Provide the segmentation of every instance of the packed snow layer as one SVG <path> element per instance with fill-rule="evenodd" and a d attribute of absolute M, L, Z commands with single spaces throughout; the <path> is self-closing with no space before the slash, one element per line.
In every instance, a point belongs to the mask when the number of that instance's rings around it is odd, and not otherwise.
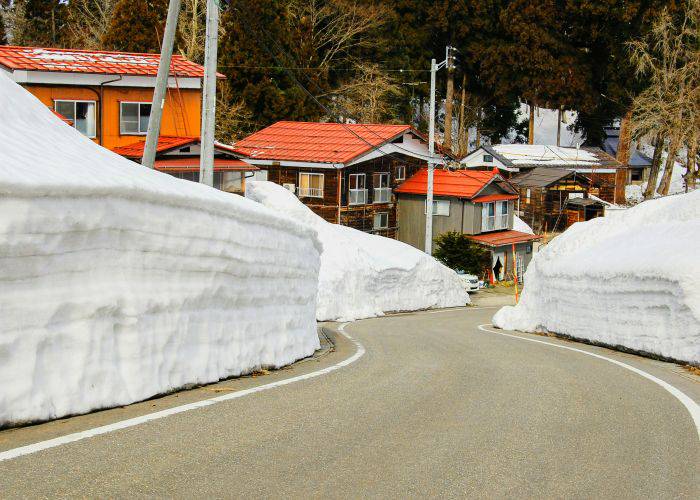
<path fill-rule="evenodd" d="M 514 217 L 513 230 L 524 233 L 529 234 L 534 234 L 534 232 L 530 226 L 519 217 L 515 214 Z"/>
<path fill-rule="evenodd" d="M 265 367 L 279 367 L 311 354 L 319 346 L 315 320 L 317 282 L 321 247 L 313 231 L 251 201 L 148 169 L 101 148 L 53 115 L 49 109 L 0 72 L 0 319 L 0 426 L 51 418 L 129 403 L 192 384 L 203 384 Z"/>
<path fill-rule="evenodd" d="M 425 253 L 399 241 L 326 222 L 298 200 L 290 191 L 272 182 L 250 181 L 246 183 L 246 196 L 293 219 L 308 225 L 317 231 L 323 246 L 319 279 L 317 317 L 318 321 L 331 320 L 347 321 L 362 318 L 380 316 L 387 312 L 416 310 L 456 306 L 462 306 L 469 302 L 469 297 L 456 273 Z"/>
<path fill-rule="evenodd" d="M 614 217 L 597 218 L 587 222 L 577 223 L 540 250 L 533 258 L 525 274 L 525 287 L 519 305 L 501 308 L 493 318 L 493 323 L 500 328 L 528 331 L 548 331 L 606 344 L 622 346 L 696 364 L 700 362 L 700 266 L 697 255 L 700 244 L 700 190 L 688 194 L 672 196 L 645 202 L 627 210 L 617 212 Z"/>

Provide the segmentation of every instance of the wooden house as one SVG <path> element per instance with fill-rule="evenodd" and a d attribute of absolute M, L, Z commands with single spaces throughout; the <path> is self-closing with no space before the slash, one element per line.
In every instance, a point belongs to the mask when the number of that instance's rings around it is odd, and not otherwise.
<path fill-rule="evenodd" d="M 652 163 L 652 159 L 641 151 L 633 144 L 630 146 L 630 156 L 627 165 L 628 169 L 627 184 L 639 185 L 648 181 Z M 611 126 L 604 129 L 606 136 L 603 146 L 604 151 L 613 157 L 617 157 L 620 130 L 619 126 Z"/>
<path fill-rule="evenodd" d="M 493 281 L 511 279 L 515 269 L 521 277 L 532 257 L 533 243 L 539 236 L 514 230 L 514 207 L 518 197 L 517 190 L 496 171 L 452 170 L 436 169 L 434 173 L 433 228 L 433 239 L 447 232 L 456 231 L 469 236 L 472 240 L 488 249 L 491 255 L 491 265 L 483 272 Z M 425 234 L 427 169 L 422 169 L 397 188 L 399 228 L 398 239 L 419 249 L 424 249 Z"/>
<path fill-rule="evenodd" d="M 628 176 L 628 167 L 623 165 L 610 155 L 599 148 L 575 148 L 544 145 L 502 144 L 492 146 L 482 146 L 462 159 L 460 163 L 464 168 L 479 169 L 488 169 L 497 168 L 507 177 L 536 168 L 557 168 L 569 170 L 588 177 L 590 184 L 590 193 L 610 203 L 625 203 L 625 188 Z"/>
<path fill-rule="evenodd" d="M 160 55 L 48 48 L 7 46 L 0 46 L 0 70 L 31 93 L 68 124 L 99 144 L 135 161 L 140 161 L 148 125 Z M 156 169 L 190 180 L 198 180 L 203 67 L 175 53 L 172 58 L 167 90 L 163 108 Z M 223 145 L 217 145 L 214 174 L 218 187 L 230 186 L 232 192 L 241 192 L 245 172 L 253 172 L 257 169 L 241 160 L 239 155 Z"/>
<path fill-rule="evenodd" d="M 155 169 L 182 179 L 198 182 L 200 171 L 200 137 L 176 137 L 160 136 L 156 152 Z M 246 178 L 254 176 L 259 169 L 243 160 L 239 154 L 235 152 L 231 146 L 215 143 L 213 187 L 220 190 L 242 195 L 244 194 Z M 114 152 L 139 163 L 143 155 L 145 141 L 138 141 L 131 144 L 115 148 Z"/>
<path fill-rule="evenodd" d="M 509 180 L 514 187 L 518 190 L 519 196 L 516 212 L 537 234 L 549 233 L 562 231 L 578 220 L 588 220 L 594 217 L 603 215 L 604 208 L 602 203 L 590 204 L 588 209 L 581 214 L 582 218 L 569 217 L 567 210 L 573 210 L 572 200 L 588 199 L 591 186 L 590 181 L 587 176 L 563 168 L 543 167 L 538 167 L 513 175 Z"/>
<path fill-rule="evenodd" d="M 266 172 L 268 180 L 282 185 L 297 195 L 302 202 L 327 221 L 390 237 L 396 237 L 397 219 L 394 189 L 420 168 L 426 165 L 429 153 L 427 141 L 409 125 L 351 124 L 280 121 L 243 139 L 235 144 L 236 151 L 244 155 L 245 160 Z"/>

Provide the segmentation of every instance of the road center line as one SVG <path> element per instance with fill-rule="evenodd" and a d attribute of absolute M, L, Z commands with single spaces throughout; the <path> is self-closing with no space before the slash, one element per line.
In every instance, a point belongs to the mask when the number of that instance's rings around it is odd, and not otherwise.
<path fill-rule="evenodd" d="M 657 384 L 667 391 L 682 403 L 688 411 L 694 421 L 699 441 L 700 439 L 700 406 L 690 397 L 672 385 L 638 368 L 614 359 L 605 356 L 580 349 L 531 338 L 506 333 L 486 328 L 492 324 L 483 324 L 478 326 L 479 330 L 525 341 L 533 342 L 580 353 L 610 362 L 633 372 Z"/>
<path fill-rule="evenodd" d="M 90 429 L 0 452 L 0 462 L 78 441 L 142 424 L 151 421 L 192 410 L 243 397 L 252 394 L 324 375 L 349 365 L 361 358 L 366 352 L 364 346 L 344 331 L 344 327 L 349 323 L 343 323 L 338 327 L 338 331 L 355 345 L 356 351 L 353 355 L 334 365 L 309 373 L 247 389 L 179 406 Z"/>

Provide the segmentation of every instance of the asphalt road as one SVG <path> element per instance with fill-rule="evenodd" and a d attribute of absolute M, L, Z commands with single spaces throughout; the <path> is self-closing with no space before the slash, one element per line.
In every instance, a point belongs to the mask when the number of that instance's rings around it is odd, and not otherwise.
<path fill-rule="evenodd" d="M 0 497 L 339 497 L 511 497 L 700 498 L 700 447 L 696 427 L 686 408 L 672 395 L 654 383 L 614 364 L 575 352 L 477 330 L 477 325 L 488 323 L 494 310 L 472 308 L 365 320 L 348 325 L 345 329 L 365 347 L 366 353 L 354 363 L 327 374 L 9 460 L 0 462 Z M 267 376 L 234 380 L 127 407 L 37 426 L 0 432 L 0 451 L 162 409 L 314 371 L 337 363 L 354 354 L 356 346 L 340 335 L 331 335 L 338 349 L 320 358 Z M 571 342 L 529 335 L 533 338 L 602 354 L 645 370 L 700 401 L 700 378 L 677 366 Z"/>

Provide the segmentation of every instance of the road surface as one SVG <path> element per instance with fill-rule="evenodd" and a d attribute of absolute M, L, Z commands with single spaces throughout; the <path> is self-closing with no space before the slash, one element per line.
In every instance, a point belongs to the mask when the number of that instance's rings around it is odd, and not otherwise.
<path fill-rule="evenodd" d="M 591 497 L 700 498 L 700 448 L 696 426 L 687 409 L 673 395 L 648 379 L 604 360 L 572 351 L 480 330 L 478 326 L 489 322 L 494 309 L 469 308 L 377 318 L 349 324 L 345 328 L 367 351 L 358 359 L 355 344 L 338 334 L 331 334 L 337 349 L 324 356 L 266 376 L 234 380 L 126 407 L 31 427 L 0 432 L 0 452 L 168 408 L 318 371 L 356 355 L 354 362 L 329 373 L 0 462 L 0 497 L 284 497 Z M 669 383 L 699 402 L 700 379 L 678 366 L 548 337 L 518 335 L 596 353 L 630 364 Z"/>

